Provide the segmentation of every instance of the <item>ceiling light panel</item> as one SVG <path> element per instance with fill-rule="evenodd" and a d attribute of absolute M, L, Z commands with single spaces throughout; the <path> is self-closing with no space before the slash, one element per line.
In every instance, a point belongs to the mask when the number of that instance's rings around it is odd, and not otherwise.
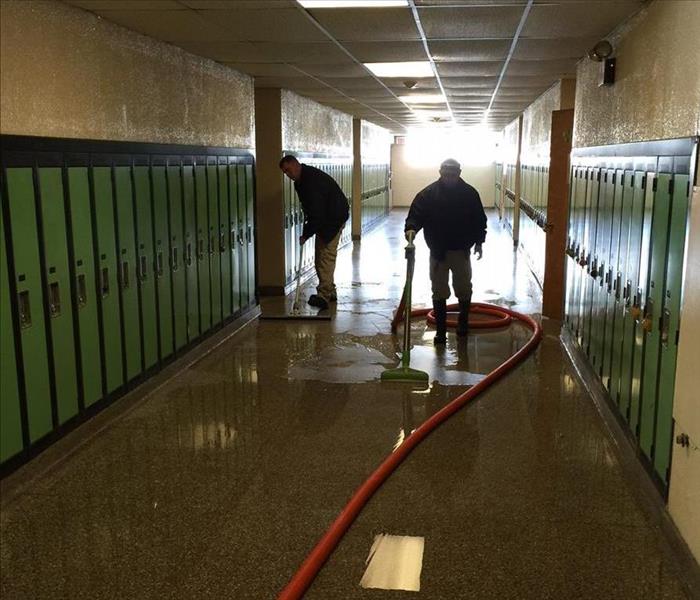
<path fill-rule="evenodd" d="M 376 76 L 389 78 L 396 77 L 409 77 L 413 78 L 426 77 L 432 77 L 433 73 L 431 65 L 429 61 L 410 61 L 408 62 L 392 62 L 370 63 L 364 63 L 367 68 Z"/>
<path fill-rule="evenodd" d="M 614 2 L 607 0 L 590 0 L 584 3 L 537 4 L 533 6 L 521 35 L 526 38 L 554 38 L 584 36 L 606 36 L 619 24 L 643 6 L 642 0 L 618 0 Z"/>

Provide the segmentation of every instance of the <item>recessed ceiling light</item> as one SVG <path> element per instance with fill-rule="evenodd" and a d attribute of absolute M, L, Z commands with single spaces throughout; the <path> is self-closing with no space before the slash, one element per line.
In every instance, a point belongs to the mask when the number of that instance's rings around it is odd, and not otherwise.
<path fill-rule="evenodd" d="M 408 0 L 297 0 L 302 7 L 311 9 L 318 8 L 367 8 L 390 7 L 395 7 L 408 6 Z"/>
<path fill-rule="evenodd" d="M 432 104 L 445 103 L 446 101 L 445 97 L 441 94 L 414 94 L 412 95 L 407 95 L 399 96 L 399 100 L 405 103 L 409 104 L 413 103 L 418 104 Z"/>
<path fill-rule="evenodd" d="M 372 63 L 363 63 L 373 74 L 379 77 L 432 77 L 433 73 L 431 65 L 429 61 L 410 61 L 408 62 L 394 62 Z"/>

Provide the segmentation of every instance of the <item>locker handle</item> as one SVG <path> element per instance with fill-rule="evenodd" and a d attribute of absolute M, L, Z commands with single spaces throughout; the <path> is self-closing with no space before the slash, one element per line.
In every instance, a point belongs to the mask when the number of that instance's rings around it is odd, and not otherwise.
<path fill-rule="evenodd" d="M 245 242 L 244 241 L 244 233 L 242 229 L 239 229 L 238 241 L 240 246 L 243 246 Z"/>
<path fill-rule="evenodd" d="M 659 324 L 661 335 L 661 341 L 662 345 L 666 347 L 668 346 L 670 325 L 671 313 L 669 309 L 665 308 L 662 313 Z"/>
<path fill-rule="evenodd" d="M 60 316 L 61 312 L 61 306 L 60 293 L 59 282 L 53 282 L 49 284 L 49 309 L 51 318 Z"/>
<path fill-rule="evenodd" d="M 231 238 L 231 251 L 235 250 L 236 238 L 236 230 L 235 228 L 231 228 L 230 234 Z"/>
<path fill-rule="evenodd" d="M 139 257 L 139 279 L 144 282 L 147 278 L 147 258 L 144 254 Z"/>
<path fill-rule="evenodd" d="M 220 232 L 219 247 L 219 249 L 220 253 L 224 253 L 226 251 L 225 234 L 224 232 Z"/>
<path fill-rule="evenodd" d="M 121 267 L 121 281 L 122 289 L 126 289 L 130 287 L 129 276 L 129 269 L 128 262 L 122 262 Z"/>
<path fill-rule="evenodd" d="M 192 246 L 191 242 L 187 242 L 187 255 L 186 260 L 187 266 L 192 266 L 193 259 L 192 258 Z"/>
<path fill-rule="evenodd" d="M 82 308 L 87 305 L 86 279 L 84 274 L 79 274 L 77 278 L 77 298 L 78 308 Z"/>
<path fill-rule="evenodd" d="M 31 326 L 31 313 L 30 304 L 29 291 L 25 290 L 18 294 L 18 303 L 20 327 L 23 328 L 27 328 Z"/>
<path fill-rule="evenodd" d="M 209 239 L 209 255 L 213 255 L 215 251 L 215 236 L 212 234 Z"/>
<path fill-rule="evenodd" d="M 178 248 L 173 246 L 171 250 L 171 268 L 173 271 L 177 271 L 179 267 L 178 262 Z"/>
<path fill-rule="evenodd" d="M 109 278 L 109 267 L 103 267 L 101 271 L 101 280 L 100 284 L 101 292 L 101 296 L 104 297 L 108 296 L 110 291 Z"/>
<path fill-rule="evenodd" d="M 198 258 L 199 260 L 203 260 L 204 256 L 204 240 L 200 238 L 198 240 Z"/>
<path fill-rule="evenodd" d="M 631 281 L 627 280 L 624 290 L 623 295 L 623 297 L 626 302 L 627 306 L 629 306 L 631 299 Z"/>
<path fill-rule="evenodd" d="M 162 277 L 163 275 L 163 253 L 164 252 L 160 251 L 157 253 L 156 264 L 156 274 L 158 278 Z"/>
<path fill-rule="evenodd" d="M 247 228 L 247 241 L 248 243 L 252 243 L 252 227 L 249 225 Z"/>

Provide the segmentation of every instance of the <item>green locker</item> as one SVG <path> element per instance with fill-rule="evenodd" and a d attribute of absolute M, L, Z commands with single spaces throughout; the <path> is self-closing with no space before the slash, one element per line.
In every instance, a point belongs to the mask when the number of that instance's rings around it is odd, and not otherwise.
<path fill-rule="evenodd" d="M 222 315 L 225 320 L 232 315 L 232 297 L 231 264 L 230 254 L 231 248 L 231 234 L 229 204 L 228 173 L 227 158 L 222 158 L 219 162 L 217 169 L 218 173 L 220 208 L 219 241 L 219 248 L 221 271 L 222 309 Z"/>
<path fill-rule="evenodd" d="M 67 172 L 68 190 L 73 237 L 74 266 L 77 310 L 79 327 L 79 337 L 82 377 L 83 402 L 85 407 L 92 405 L 102 397 L 102 382 L 101 359 L 95 265 L 95 241 L 93 237 L 93 225 L 91 213 L 88 169 L 84 167 L 68 167 Z"/>
<path fill-rule="evenodd" d="M 254 194 L 253 165 L 245 164 L 246 190 L 247 217 L 246 240 L 248 247 L 248 260 L 247 264 L 248 286 L 248 305 L 253 307 L 256 303 L 255 259 L 255 217 Z"/>
<path fill-rule="evenodd" d="M 209 213 L 206 174 L 206 167 L 202 156 L 201 161 L 194 166 L 195 176 L 195 192 L 197 212 L 197 252 L 199 295 L 200 329 L 201 333 L 205 333 L 211 328 L 212 322 L 211 289 L 211 273 L 209 255 Z"/>
<path fill-rule="evenodd" d="M 116 238 L 112 175 L 111 167 L 93 166 L 94 206 L 93 211 L 95 216 L 98 254 L 97 263 L 96 283 L 98 291 L 103 333 L 103 344 L 105 368 L 105 392 L 109 394 L 124 383 L 121 323 L 120 311 L 118 263 L 116 249 Z"/>
<path fill-rule="evenodd" d="M 643 209 L 643 195 L 642 184 L 645 173 L 628 171 L 625 174 L 625 187 L 619 219 L 619 239 L 614 288 L 615 292 L 615 311 L 611 343 L 610 372 L 608 387 L 612 400 L 617 404 L 621 414 L 626 416 L 626 406 L 623 411 L 620 384 L 623 365 L 627 364 L 627 371 L 631 371 L 631 353 L 630 342 L 625 340 L 625 334 L 633 325 L 634 321 L 630 313 L 634 294 L 637 286 L 639 259 L 639 245 L 642 238 L 634 233 L 641 230 L 641 224 L 635 228 L 631 225 L 636 218 L 636 223 L 641 223 L 641 213 Z"/>
<path fill-rule="evenodd" d="M 249 307 L 248 274 L 248 244 L 246 243 L 247 223 L 247 213 L 245 167 L 243 164 L 237 164 L 237 191 L 238 235 L 241 251 L 239 255 L 239 276 L 241 299 L 241 309 L 244 310 Z"/>
<path fill-rule="evenodd" d="M 240 257 L 242 250 L 241 244 L 242 240 L 239 236 L 238 195 L 237 168 L 235 161 L 231 160 L 229 164 L 227 175 L 228 177 L 229 201 L 229 225 L 231 244 L 230 258 L 231 268 L 232 310 L 234 315 L 238 314 L 241 309 L 240 265 L 241 260 Z"/>
<path fill-rule="evenodd" d="M 158 345 L 159 326 L 157 314 L 156 287 L 154 268 L 155 262 L 153 236 L 153 211 L 151 194 L 150 167 L 143 165 L 133 166 L 133 180 L 135 196 L 137 236 L 137 257 L 136 270 L 140 303 L 140 317 L 142 330 L 143 362 L 144 369 L 149 369 L 157 363 L 159 354 Z"/>
<path fill-rule="evenodd" d="M 155 238 L 153 271 L 156 285 L 158 312 L 159 359 L 165 359 L 174 352 L 173 313 L 172 277 L 170 263 L 172 252 L 170 245 L 168 192 L 166 168 L 164 164 L 153 164 L 151 168 L 153 215 Z"/>
<path fill-rule="evenodd" d="M 572 316 L 572 331 L 577 340 L 580 338 L 581 325 L 580 302 L 582 282 L 585 262 L 583 240 L 583 235 L 585 216 L 585 205 L 590 183 L 589 179 L 589 169 L 581 167 L 579 175 L 579 180 L 576 190 L 576 200 L 575 202 L 576 210 L 574 214 L 575 238 L 574 242 L 574 262 L 575 266 L 573 274 L 573 280 L 571 304 L 570 308 Z"/>
<path fill-rule="evenodd" d="M 212 312 L 211 317 L 212 325 L 217 325 L 221 323 L 222 317 L 221 261 L 220 240 L 220 229 L 221 223 L 219 206 L 218 173 L 215 157 L 209 157 L 207 166 L 208 214 L 209 221 L 208 246 L 210 269 L 210 287 Z"/>
<path fill-rule="evenodd" d="M 42 218 L 42 232 L 45 251 L 46 283 L 45 297 L 48 305 L 54 368 L 55 390 L 58 420 L 58 424 L 63 424 L 77 414 L 79 409 L 78 396 L 78 384 L 76 367 L 73 322 L 73 300 L 71 294 L 71 286 L 66 227 L 62 168 L 57 167 L 39 167 L 38 173 Z"/>
<path fill-rule="evenodd" d="M 141 334 L 139 311 L 139 299 L 138 295 L 136 242 L 135 235 L 135 219 L 133 201 L 133 190 L 131 178 L 131 168 L 126 166 L 114 166 L 114 173 L 116 210 L 117 216 L 117 234 L 119 253 L 119 280 L 121 293 L 122 311 L 122 329 L 124 340 L 125 376 L 126 381 L 130 381 L 139 375 L 142 371 Z"/>
<path fill-rule="evenodd" d="M 182 181 L 184 228 L 184 247 L 183 262 L 185 266 L 186 278 L 187 318 L 187 332 L 188 342 L 196 339 L 201 333 L 199 301 L 199 240 L 197 230 L 197 207 L 195 191 L 194 169 L 193 165 L 182 165 Z"/>
<path fill-rule="evenodd" d="M 659 326 L 663 311 L 669 227 L 671 211 L 671 187 L 672 175 L 667 173 L 658 173 L 657 178 L 657 188 L 654 198 L 650 258 L 649 285 L 642 325 L 646 335 L 644 351 L 644 361 L 640 407 L 639 438 L 640 447 L 645 455 L 651 459 L 654 436 L 654 427 L 658 390 L 659 367 L 661 343 L 661 332 Z"/>
<path fill-rule="evenodd" d="M 593 168 L 591 174 L 591 182 L 587 189 L 583 233 L 584 263 L 581 278 L 581 308 L 580 344 L 588 356 L 590 353 L 591 309 L 593 282 L 590 273 L 592 266 L 596 227 L 601 173 L 599 168 Z"/>
<path fill-rule="evenodd" d="M 678 340 L 680 321 L 680 303 L 684 253 L 688 212 L 689 190 L 689 176 L 677 174 L 673 179 L 670 231 L 666 269 L 667 275 L 663 298 L 663 309 L 660 316 L 661 351 L 653 460 L 654 468 L 657 474 L 664 483 L 668 484 L 673 434 L 673 404 Z"/>
<path fill-rule="evenodd" d="M 21 347 L 27 403 L 27 409 L 30 441 L 34 442 L 50 432 L 53 427 L 49 370 L 42 287 L 34 191 L 33 172 L 31 168 L 8 168 L 6 172 L 9 211 L 14 255 L 18 313 L 21 335 Z"/>
<path fill-rule="evenodd" d="M 4 462 L 21 451 L 23 447 L 23 441 L 18 380 L 18 368 L 15 351 L 13 329 L 8 260 L 9 260 L 5 239 L 4 222 L 4 210 L 0 210 L 0 327 L 3 333 L 0 337 L 0 462 Z M 5 194 L 0 191 L 2 204 L 5 204 Z"/>
<path fill-rule="evenodd" d="M 181 165 L 169 163 L 167 169 L 167 188 L 169 212 L 170 250 L 169 264 L 172 283 L 172 310 L 174 318 L 174 346 L 177 351 L 187 344 L 187 302 L 186 247 L 184 241 L 184 218 L 181 171 Z"/>
<path fill-rule="evenodd" d="M 622 404 L 628 407 L 626 416 L 629 422 L 631 431 L 638 437 L 639 410 L 645 341 L 646 337 L 642 322 L 642 312 L 648 292 L 649 266 L 649 258 L 654 197 L 654 189 L 655 173 L 647 173 L 644 184 L 645 188 L 643 208 L 640 218 L 639 227 L 640 250 L 638 259 L 639 271 L 637 286 L 631 311 L 635 322 L 631 332 L 631 339 L 629 344 L 631 349 L 631 370 L 628 375 L 625 371 L 626 366 L 623 362 L 623 372 L 620 384 Z M 627 345 L 628 340 L 626 336 L 623 344 Z M 625 353 L 623 345 L 623 359 Z"/>
<path fill-rule="evenodd" d="M 620 414 L 629 422 L 630 396 L 632 388 L 632 356 L 634 349 L 635 328 L 640 312 L 640 306 L 637 293 L 639 285 L 639 264 L 642 251 L 642 231 L 644 219 L 644 203 L 645 175 L 644 171 L 634 171 L 634 194 L 632 198 L 632 208 L 630 216 L 629 239 L 627 254 L 627 277 L 625 285 L 625 305 L 622 329 L 622 355 L 620 361 L 620 368 L 619 397 L 613 397 L 620 409 Z"/>

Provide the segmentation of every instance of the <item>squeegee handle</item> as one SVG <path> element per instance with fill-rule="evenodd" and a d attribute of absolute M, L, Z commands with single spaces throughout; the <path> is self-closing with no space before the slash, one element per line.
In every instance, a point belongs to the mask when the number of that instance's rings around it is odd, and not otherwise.
<path fill-rule="evenodd" d="M 402 362 L 402 367 L 408 367 L 410 363 L 410 331 L 412 299 L 412 279 L 414 270 L 415 258 L 415 248 L 411 239 L 405 249 L 405 254 L 407 262 L 406 279 L 404 295 L 405 301 L 404 328 Z"/>

